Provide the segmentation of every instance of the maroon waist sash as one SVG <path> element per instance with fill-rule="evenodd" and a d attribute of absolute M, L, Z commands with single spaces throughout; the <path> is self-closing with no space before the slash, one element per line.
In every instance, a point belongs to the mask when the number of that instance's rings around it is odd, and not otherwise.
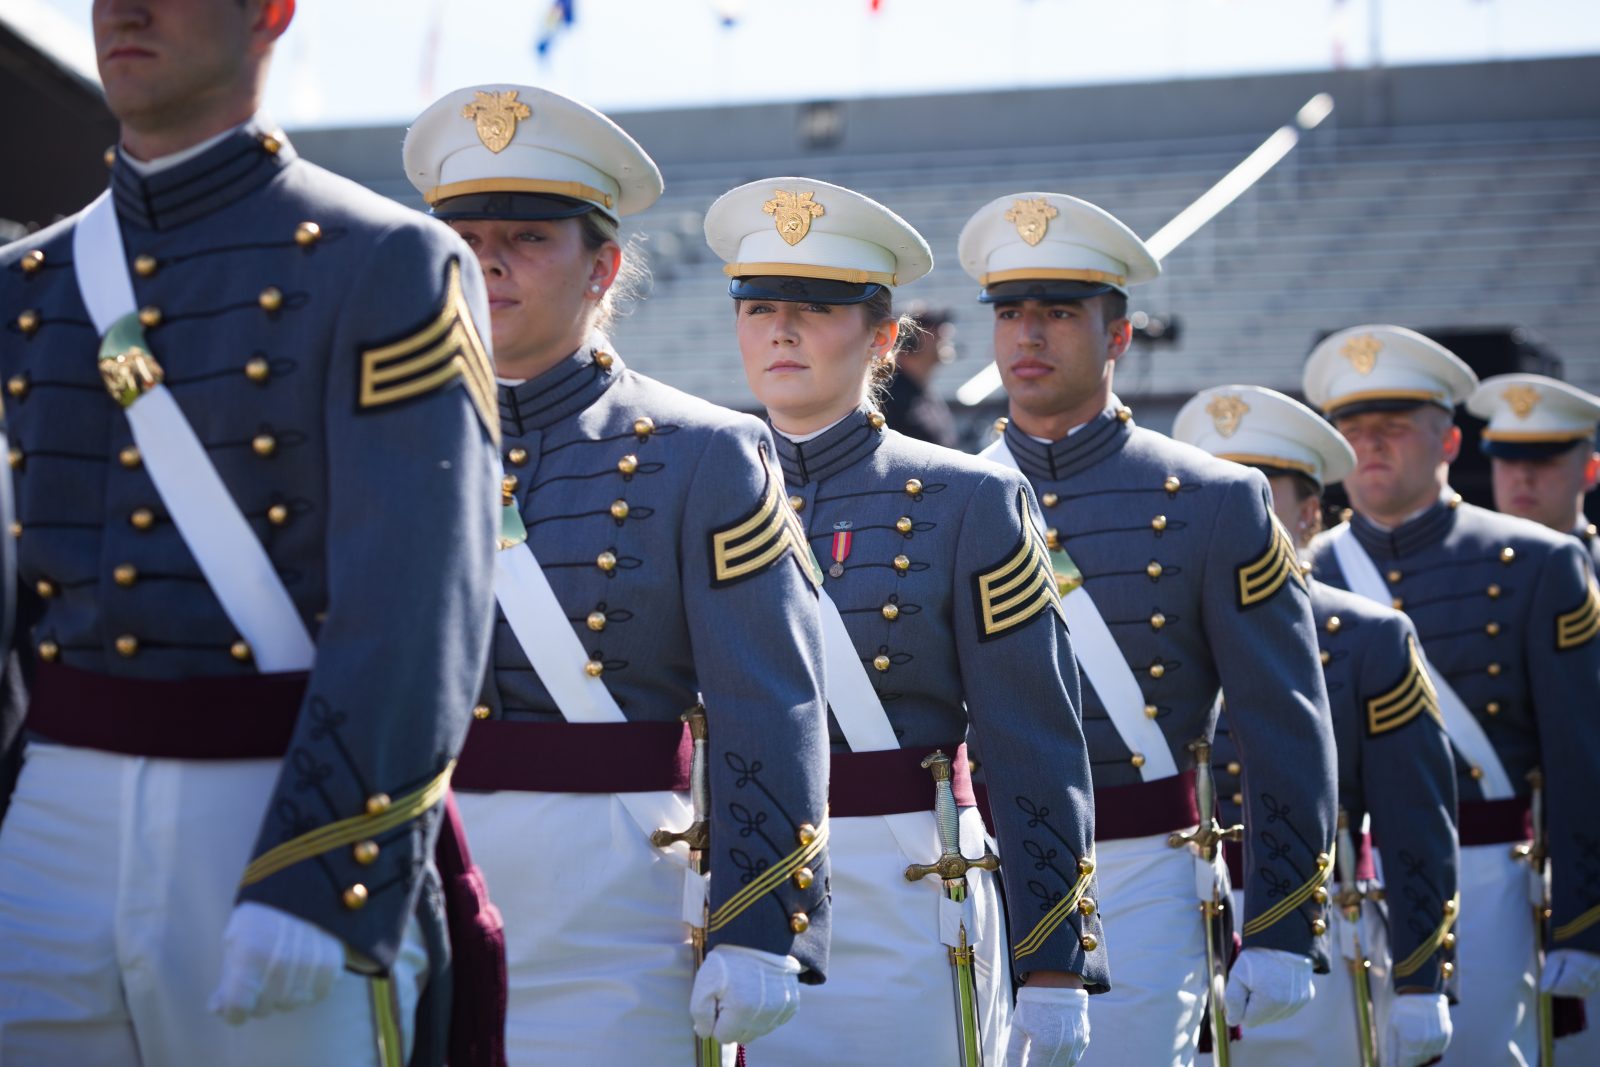
<path fill-rule="evenodd" d="M 1462 801 L 1459 805 L 1458 828 L 1459 844 L 1463 847 L 1508 843 L 1532 840 L 1530 801 L 1528 797 L 1512 797 L 1493 801 Z"/>
<path fill-rule="evenodd" d="M 830 759 L 829 816 L 847 817 L 885 815 L 934 810 L 934 782 L 928 770 L 922 768 L 921 761 L 936 748 L 952 754 L 952 786 L 957 805 L 965 808 L 977 804 L 967 754 L 965 743 L 956 745 L 926 746 L 867 752 L 834 752 Z"/>
<path fill-rule="evenodd" d="M 488 791 L 506 790 L 559 793 L 616 793 L 689 790 L 692 743 L 686 723 L 675 722 L 574 723 L 482 720 L 473 722 L 456 768 L 452 783 L 461 790 Z"/>
<path fill-rule="evenodd" d="M 1184 829 L 1197 825 L 1199 821 L 1194 793 L 1194 773 L 1192 769 L 1171 777 L 1119 786 L 1095 788 L 1095 841 L 1107 841 L 1140 838 Z M 994 826 L 989 805 L 989 795 L 986 783 L 973 783 L 978 803 L 989 826 Z"/>

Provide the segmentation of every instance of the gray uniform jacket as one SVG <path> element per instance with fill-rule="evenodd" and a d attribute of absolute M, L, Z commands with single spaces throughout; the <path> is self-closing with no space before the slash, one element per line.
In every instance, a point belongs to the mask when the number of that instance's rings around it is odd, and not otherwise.
<path fill-rule="evenodd" d="M 1019 974 L 1041 969 L 1078 973 L 1094 993 L 1109 988 L 1106 952 L 1093 904 L 1092 847 L 1094 808 L 1080 713 L 1079 679 L 1026 483 L 1013 472 L 882 428 L 882 417 L 859 410 L 816 438 L 800 443 L 777 437 L 784 476 L 812 550 L 830 575 L 825 582 L 903 748 L 945 749 L 969 736 L 981 754 L 1001 855 L 1014 967 Z M 1083 911 L 1073 904 L 1075 887 L 1092 901 Z M 849 751 L 834 722 L 834 748 Z"/>
<path fill-rule="evenodd" d="M 1529 795 L 1528 771 L 1542 767 L 1546 791 L 1545 818 L 1552 867 L 1553 946 L 1600 952 L 1600 839 L 1591 816 L 1596 781 L 1600 781 L 1600 721 L 1594 713 L 1600 678 L 1600 605 L 1589 558 L 1569 535 L 1471 505 L 1448 493 L 1437 504 L 1393 530 L 1385 530 L 1355 514 L 1350 528 L 1384 577 L 1395 602 L 1413 620 L 1430 663 L 1443 675 L 1487 734 L 1519 797 Z M 1474 769 L 1456 755 L 1463 838 L 1470 828 L 1472 803 L 1484 800 Z M 1341 587 L 1347 584 L 1328 541 L 1320 539 L 1311 546 L 1317 577 Z"/>
<path fill-rule="evenodd" d="M 258 874 L 238 894 L 313 922 L 387 969 L 413 910 L 437 930 L 440 905 L 430 863 L 438 827 L 438 791 L 464 738 L 489 636 L 496 477 L 491 372 L 476 323 L 487 323 L 480 271 L 470 251 L 449 229 L 299 159 L 287 140 L 250 124 L 185 163 L 144 178 L 117 157 L 110 175 L 133 289 L 166 384 L 269 558 L 318 646 L 277 783 L 260 825 L 242 825 Z M 265 682 L 171 520 L 133 443 L 129 422 L 100 380 L 96 362 L 99 338 L 79 295 L 69 218 L 0 251 L 0 352 L 17 495 L 16 536 L 28 649 L 51 668 L 128 680 Z"/>
<path fill-rule="evenodd" d="M 1454 958 L 1446 936 L 1456 914 L 1445 907 L 1457 894 L 1456 787 L 1452 753 L 1433 694 L 1417 655 L 1415 629 L 1405 615 L 1314 580 L 1310 592 L 1337 744 L 1341 809 L 1348 814 L 1353 840 L 1365 816 L 1370 816 L 1371 832 L 1383 856 L 1384 898 L 1395 987 L 1440 992 L 1454 987 L 1441 964 Z M 1225 707 L 1218 726 L 1212 761 L 1225 824 L 1240 821 L 1241 770 Z"/>
<path fill-rule="evenodd" d="M 536 378 L 498 391 L 505 464 L 532 548 L 599 675 L 630 722 L 672 722 L 699 699 L 707 712 L 711 808 L 711 945 L 725 942 L 798 958 L 806 982 L 821 982 L 826 974 L 829 923 L 826 853 L 802 860 L 804 839 L 826 822 L 826 727 L 815 584 L 787 509 L 769 435 L 760 421 L 705 402 L 631 371 L 612 353 L 587 346 Z M 502 615 L 496 628 L 485 702 L 488 716 L 538 723 L 562 718 Z"/>
<path fill-rule="evenodd" d="M 1194 765 L 1188 743 L 1213 734 L 1216 693 L 1225 688 L 1245 771 L 1245 944 L 1305 954 L 1324 967 L 1327 949 L 1318 890 L 1331 872 L 1336 810 L 1335 754 L 1324 680 L 1318 664 L 1309 596 L 1288 535 L 1274 519 L 1264 476 L 1135 425 L 1127 408 L 1114 405 L 1065 439 L 1043 445 L 1009 424 L 1004 441 L 1039 498 L 1050 539 L 1070 556 L 1142 690 L 1148 715 L 1157 720 L 1179 769 Z M 1139 783 L 1140 756 L 1126 747 L 1091 685 L 1084 685 L 1084 723 L 1096 789 Z"/>

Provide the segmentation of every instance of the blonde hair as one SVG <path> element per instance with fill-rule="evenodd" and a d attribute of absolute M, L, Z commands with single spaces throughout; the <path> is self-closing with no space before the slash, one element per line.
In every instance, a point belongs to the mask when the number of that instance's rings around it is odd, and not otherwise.
<path fill-rule="evenodd" d="M 923 331 L 913 316 L 904 314 L 898 315 L 894 312 L 892 290 L 885 286 L 861 304 L 868 325 L 874 327 L 882 323 L 895 322 L 897 330 L 896 339 L 885 351 L 871 358 L 864 387 L 864 400 L 874 410 L 880 410 L 896 374 L 896 354 L 901 348 L 910 346 L 913 338 L 920 338 Z"/>
<path fill-rule="evenodd" d="M 618 243 L 621 248 L 620 267 L 611 285 L 596 304 L 591 320 L 589 333 L 607 337 L 617 317 L 627 311 L 630 304 L 646 295 L 651 283 L 651 276 L 641 237 L 631 235 L 625 243 L 620 240 L 618 222 L 598 210 L 592 210 L 578 218 L 582 241 L 589 252 L 596 252 L 607 243 Z"/>

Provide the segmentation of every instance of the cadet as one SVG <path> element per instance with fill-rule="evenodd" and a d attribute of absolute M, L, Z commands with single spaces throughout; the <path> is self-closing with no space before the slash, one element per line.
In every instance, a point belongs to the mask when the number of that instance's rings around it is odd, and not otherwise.
<path fill-rule="evenodd" d="M 887 429 L 873 392 L 887 375 L 898 334 L 891 293 L 928 272 L 933 258 L 920 234 L 888 209 L 851 190 L 808 178 L 776 177 L 742 186 L 716 200 L 705 219 L 708 242 L 726 262 L 746 377 L 776 431 L 796 534 L 826 566 L 823 611 L 829 698 L 834 721 L 831 793 L 837 912 L 831 982 L 807 996 L 807 1031 L 783 1032 L 752 1047 L 752 1061 L 779 1064 L 895 1062 L 976 1063 L 967 1030 L 982 1031 L 984 1063 L 1001 1063 L 1010 1004 L 1007 963 L 1021 978 L 1010 1062 L 1075 1064 L 1088 1040 L 1086 991 L 1104 991 L 1108 978 L 1096 909 L 1089 770 L 1080 721 L 1078 680 L 1030 493 L 1016 474 Z M 976 860 L 986 851 L 962 742 L 969 732 L 983 755 L 997 838 L 1010 866 L 1007 934 L 993 879 L 976 869 L 965 874 L 971 893 L 964 917 L 934 877 L 908 882 L 907 863 L 927 864 L 957 847 L 935 827 L 933 782 L 919 766 L 936 749 L 952 759 L 962 854 Z M 955 1010 L 949 958 L 975 944 L 979 1018 Z"/>
<path fill-rule="evenodd" d="M 1332 873 L 1336 792 L 1333 742 L 1307 591 L 1290 538 L 1274 520 L 1265 478 L 1137 426 L 1112 391 L 1113 365 L 1129 348 L 1126 287 L 1156 277 L 1159 267 L 1132 231 L 1094 205 L 1056 193 L 1021 193 L 988 203 L 964 226 L 959 244 L 962 267 L 983 286 L 980 301 L 993 305 L 996 360 L 1010 400 L 1011 421 L 985 456 L 1023 471 L 1039 496 L 1075 651 L 1085 675 L 1085 727 L 1096 791 L 1097 853 L 1108 936 L 1115 942 L 1117 985 L 1092 1003 L 1096 1063 L 1142 1065 L 1192 1061 L 1207 987 L 1205 925 L 1196 904 L 1197 888 L 1221 901 L 1221 890 L 1168 835 L 1197 825 L 1192 744 L 1211 741 L 1218 686 L 1231 693 L 1230 717 L 1247 759 L 1244 949 L 1228 980 L 1227 1015 L 1234 1025 L 1255 1026 L 1292 1014 L 1310 1000 L 1312 970 L 1325 967 L 1323 884 Z"/>
<path fill-rule="evenodd" d="M 1317 576 L 1405 611 L 1415 624 L 1456 757 L 1460 800 L 1460 999 L 1447 1063 L 1532 1062 L 1536 1059 L 1535 991 L 1581 997 L 1600 987 L 1600 880 L 1587 865 L 1594 848 L 1588 813 L 1600 767 L 1600 723 L 1590 714 L 1600 683 L 1600 601 L 1581 547 L 1568 536 L 1464 503 L 1447 485 L 1448 466 L 1459 450 L 1460 431 L 1451 424 L 1451 411 L 1478 386 L 1472 370 L 1444 347 L 1410 330 L 1378 324 L 1339 331 L 1316 345 L 1305 368 L 1305 392 L 1353 446 L 1358 464 L 1344 482 L 1354 508 L 1350 521 L 1319 537 L 1311 548 Z M 1553 873 L 1547 964 L 1541 977 L 1535 970 L 1536 951 L 1528 867 L 1512 855 L 1512 844 L 1527 840 L 1530 816 L 1543 802 L 1543 824 L 1532 829 Z M 1542 789 L 1529 777 L 1542 770 Z"/>
<path fill-rule="evenodd" d="M 705 403 L 628 369 L 604 335 L 614 286 L 626 264 L 617 240 L 619 218 L 646 209 L 663 191 L 657 166 L 629 135 L 600 113 L 552 92 L 520 85 L 485 85 L 449 94 L 425 110 L 406 137 L 406 175 L 476 253 L 486 275 L 495 336 L 506 511 L 495 585 L 500 610 L 485 689 L 459 771 L 462 813 L 506 922 L 510 987 L 508 1046 L 513 1063 L 633 1064 L 692 1060 L 694 1028 L 727 1042 L 752 1040 L 794 1012 L 799 984 L 823 981 L 828 941 L 825 713 L 817 631 L 817 598 L 804 549 L 793 542 L 770 438 L 759 421 Z M 695 922 L 710 949 L 697 978 L 685 925 L 685 851 L 652 846 L 652 831 L 687 827 L 690 757 L 680 715 L 702 700 L 709 737 L 709 922 Z M 701 895 L 687 914 L 703 911 L 704 881 L 688 881 Z"/>
<path fill-rule="evenodd" d="M 17 494 L 16 540 L 33 672 L 26 761 L 0 835 L 0 1061 L 10 1064 L 393 1064 L 408 1055 L 419 990 L 442 987 L 440 886 L 431 861 L 440 812 L 489 641 L 495 481 L 492 379 L 478 324 L 487 321 L 480 270 L 450 230 L 301 161 L 283 134 L 254 116 L 272 46 L 294 15 L 293 0 L 133 5 L 104 0 L 94 6 L 94 30 L 108 103 L 122 121 L 120 145 L 107 153 L 111 188 L 84 211 L 0 252 L 0 304 L 10 310 L 0 345 Z M 439 1063 L 441 1028 L 431 1028 L 415 1059 Z"/>
<path fill-rule="evenodd" d="M 1452 753 L 1413 630 L 1405 615 L 1313 580 L 1310 593 L 1337 742 L 1342 823 L 1330 939 L 1342 952 L 1331 973 L 1313 979 L 1317 994 L 1308 1008 L 1286 1020 L 1256 1028 L 1232 1052 L 1233 1064 L 1372 1063 L 1411 1067 L 1438 1056 L 1450 1041 L 1451 930 L 1458 913 L 1455 779 Z M 1244 384 L 1205 389 L 1185 404 L 1174 423 L 1174 438 L 1261 471 L 1268 479 L 1276 515 L 1302 547 L 1321 529 L 1321 487 L 1344 479 L 1356 461 L 1348 445 L 1321 416 L 1279 392 Z M 1238 753 L 1219 722 L 1215 758 L 1223 809 L 1232 823 L 1240 811 L 1226 800 L 1240 790 Z M 1386 886 L 1377 884 L 1371 839 L 1380 840 Z"/>
<path fill-rule="evenodd" d="M 1583 543 L 1593 565 L 1600 570 L 1600 530 L 1584 514 L 1583 500 L 1600 479 L 1600 453 L 1595 450 L 1597 425 L 1600 421 L 1600 399 L 1567 383 L 1534 374 L 1506 374 L 1485 379 L 1466 402 L 1467 411 L 1489 422 L 1479 439 L 1482 451 L 1490 457 L 1496 508 L 1503 513 L 1529 519 L 1556 531 L 1572 533 Z M 1600 1016 L 1596 1016 L 1594 1031 L 1600 1032 Z"/>

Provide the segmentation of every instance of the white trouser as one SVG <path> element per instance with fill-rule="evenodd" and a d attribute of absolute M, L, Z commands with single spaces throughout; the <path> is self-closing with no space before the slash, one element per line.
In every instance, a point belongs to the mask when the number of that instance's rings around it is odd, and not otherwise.
<path fill-rule="evenodd" d="M 31 745 L 0 835 L 0 1062 L 7 1067 L 187 1067 L 263 1067 L 379 1064 L 375 1013 L 394 1012 L 409 1043 L 417 998 L 426 980 L 427 960 L 415 920 L 409 924 L 386 1004 L 376 1005 L 373 994 L 384 987 L 348 971 L 339 975 L 327 997 L 310 1006 L 231 1026 L 206 1010 L 220 976 L 223 932 L 278 774 L 278 760 L 218 761 L 150 759 L 54 745 Z"/>
<path fill-rule="evenodd" d="M 1520 1067 L 1537 1062 L 1536 977 L 1534 973 L 1535 951 L 1526 866 L 1510 857 L 1512 844 L 1496 844 L 1460 848 L 1460 877 L 1461 911 L 1457 926 L 1457 959 L 1460 1002 L 1452 1008 L 1453 1037 L 1442 1062 L 1449 1067 Z"/>
<path fill-rule="evenodd" d="M 1205 934 L 1196 893 L 1196 858 L 1186 849 L 1168 848 L 1166 833 L 1147 837 L 1096 842 L 1098 901 L 1109 953 L 1112 990 L 1089 998 L 1091 1044 L 1081 1063 L 1086 1067 L 1187 1067 L 1194 1061 L 1205 991 Z"/>
<path fill-rule="evenodd" d="M 503 791 L 456 795 L 473 856 L 504 919 L 509 990 L 506 1043 L 511 1065 L 622 1067 L 653 1063 L 694 1063 L 694 1037 L 689 1009 L 693 961 L 682 916 L 686 863 L 678 853 L 657 849 L 615 795 Z"/>
<path fill-rule="evenodd" d="M 932 863 L 940 851 L 933 814 L 920 812 L 891 816 L 834 817 L 830 820 L 831 942 L 828 978 L 824 985 L 803 987 L 796 1019 L 748 1046 L 752 1067 L 813 1067 L 820 1064 L 952 1064 L 959 1063 L 952 972 L 946 947 L 940 940 L 939 905 L 943 890 L 937 877 L 908 883 L 903 872 L 909 863 Z M 984 1063 L 999 1067 L 1008 1037 L 1011 998 L 1005 932 L 991 875 L 974 870 L 968 874 L 978 929 L 973 937 Z M 962 850 L 969 857 L 981 857 L 984 845 L 982 816 L 972 807 L 962 813 Z M 896 819 L 899 835 L 891 831 L 887 819 Z"/>
<path fill-rule="evenodd" d="M 1340 947 L 1345 944 L 1346 922 L 1341 911 L 1331 906 L 1328 910 L 1333 957 L 1329 974 L 1313 975 L 1314 999 L 1289 1018 L 1242 1031 L 1242 1040 L 1231 1045 L 1233 1067 L 1276 1067 L 1287 1064 L 1320 1064 L 1354 1067 L 1360 1062 L 1354 980 Z M 1375 1031 L 1381 1053 L 1392 993 L 1387 932 L 1377 907 L 1365 906 L 1359 925 L 1362 951 L 1372 963 L 1367 977 L 1372 993 Z"/>
<path fill-rule="evenodd" d="M 1585 999 L 1586 1029 L 1581 1033 L 1557 1040 L 1554 1047 L 1556 1062 L 1562 1067 L 1600 1064 L 1600 994 Z"/>

